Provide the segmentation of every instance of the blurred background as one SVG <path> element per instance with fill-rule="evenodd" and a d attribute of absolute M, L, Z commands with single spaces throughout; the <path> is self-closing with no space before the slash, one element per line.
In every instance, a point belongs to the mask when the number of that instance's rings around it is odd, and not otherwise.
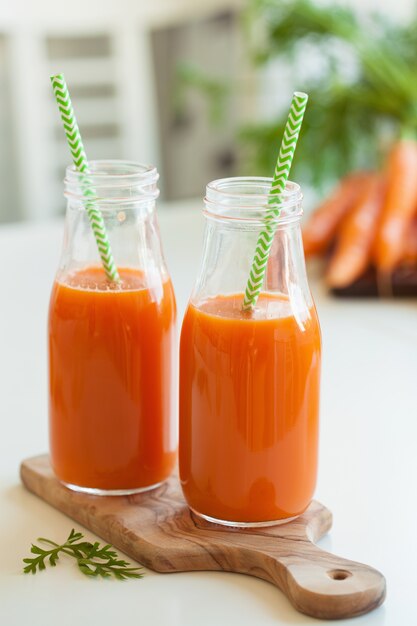
<path fill-rule="evenodd" d="M 122 158 L 156 163 L 161 173 L 162 196 L 166 201 L 202 196 L 206 182 L 219 176 L 271 172 L 292 88 L 310 91 L 310 106 L 293 176 L 308 186 L 317 197 L 349 170 L 371 163 L 377 165 L 386 144 L 400 131 L 402 113 L 414 96 L 407 93 L 406 74 L 395 92 L 384 91 L 384 77 L 392 85 L 391 68 L 377 61 L 380 81 L 370 95 L 364 88 L 356 99 L 351 97 L 357 86 L 363 84 L 364 66 L 371 73 L 372 54 L 363 51 L 363 40 L 391 42 L 395 52 L 408 62 L 417 49 L 416 9 L 414 0 L 353 0 L 343 3 L 314 0 L 262 0 L 246 2 L 237 0 L 107 0 L 71 1 L 71 5 L 53 0 L 14 0 L 0 5 L 0 221 L 41 220 L 63 213 L 62 182 L 64 168 L 70 158 L 50 88 L 49 74 L 63 72 L 66 76 L 89 158 Z"/>

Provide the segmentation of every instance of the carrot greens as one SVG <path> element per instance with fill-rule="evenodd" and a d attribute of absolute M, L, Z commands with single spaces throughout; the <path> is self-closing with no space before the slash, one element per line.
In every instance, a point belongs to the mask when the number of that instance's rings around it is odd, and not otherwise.
<path fill-rule="evenodd" d="M 97 542 L 93 543 L 86 541 L 81 533 L 72 529 L 66 541 L 62 544 L 40 537 L 37 541 L 52 547 L 45 549 L 32 543 L 31 552 L 35 556 L 31 558 L 24 558 L 24 573 L 35 573 L 46 569 L 46 565 L 56 566 L 61 553 L 74 558 L 80 571 L 85 575 L 91 577 L 102 577 L 107 578 L 112 576 L 117 579 L 122 580 L 128 578 L 139 578 L 143 576 L 141 567 L 129 567 L 129 563 L 119 558 L 117 553 L 110 544 L 101 545 Z"/>

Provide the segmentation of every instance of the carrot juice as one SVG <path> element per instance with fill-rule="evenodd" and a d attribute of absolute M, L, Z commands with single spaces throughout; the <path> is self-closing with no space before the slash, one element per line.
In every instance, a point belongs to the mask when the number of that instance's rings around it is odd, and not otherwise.
<path fill-rule="evenodd" d="M 49 318 L 50 398 L 50 446 L 53 469 L 60 480 L 69 485 L 93 491 L 134 491 L 148 488 L 165 480 L 173 468 L 176 455 L 176 434 L 172 419 L 175 408 L 175 393 L 172 368 L 175 364 L 175 301 L 170 279 L 157 280 L 149 285 L 143 273 L 136 269 L 120 268 L 121 286 L 110 288 L 102 268 L 93 266 L 73 273 L 55 282 L 51 298 Z"/>
<path fill-rule="evenodd" d="M 286 520 L 302 513 L 310 503 L 315 487 L 317 468 L 319 392 L 321 343 L 319 325 L 314 307 L 294 315 L 288 297 L 269 293 L 261 293 L 254 311 L 242 312 L 243 294 L 220 295 L 189 306 L 182 326 L 180 357 L 180 474 L 183 491 L 189 506 L 197 513 L 211 520 L 240 523 L 257 523 Z"/>

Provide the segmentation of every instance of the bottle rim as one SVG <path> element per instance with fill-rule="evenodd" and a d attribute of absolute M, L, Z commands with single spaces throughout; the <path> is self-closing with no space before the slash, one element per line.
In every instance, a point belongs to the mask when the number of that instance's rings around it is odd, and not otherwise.
<path fill-rule="evenodd" d="M 64 181 L 64 195 L 67 199 L 76 201 L 85 204 L 86 200 L 85 190 L 89 189 L 93 192 L 88 196 L 88 200 L 107 205 L 141 202 L 155 200 L 159 195 L 159 190 L 157 186 L 159 175 L 155 166 L 147 164 L 142 164 L 134 161 L 102 159 L 89 161 L 89 172 L 79 172 L 73 164 L 67 166 Z"/>
<path fill-rule="evenodd" d="M 204 200 L 205 206 L 205 215 L 219 219 L 258 222 L 264 221 L 267 214 L 271 209 L 279 210 L 274 220 L 278 223 L 285 223 L 289 221 L 298 220 L 302 214 L 302 202 L 303 196 L 300 185 L 292 181 L 287 181 L 284 191 L 277 197 L 277 202 L 271 202 L 270 191 L 273 179 L 269 177 L 243 176 L 217 179 L 208 183 Z"/>

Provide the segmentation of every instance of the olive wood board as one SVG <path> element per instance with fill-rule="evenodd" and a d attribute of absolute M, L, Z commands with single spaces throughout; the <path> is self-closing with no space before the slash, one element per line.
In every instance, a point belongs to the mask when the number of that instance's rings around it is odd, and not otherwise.
<path fill-rule="evenodd" d="M 283 592 L 298 611 L 317 618 L 328 619 L 348 618 L 366 613 L 379 606 L 385 598 L 386 583 L 382 574 L 369 566 L 341 558 L 320 549 L 314 544 L 332 527 L 332 513 L 318 501 L 313 501 L 304 514 L 289 523 L 253 529 L 230 528 L 201 521 L 192 514 L 185 503 L 177 477 L 173 476 L 157 489 L 141 494 L 125 496 L 94 496 L 70 491 L 54 477 L 47 454 L 25 460 L 21 465 L 21 479 L 27 489 L 145 566 L 158 572 L 221 571 L 236 572 L 257 577 L 272 583 Z"/>

